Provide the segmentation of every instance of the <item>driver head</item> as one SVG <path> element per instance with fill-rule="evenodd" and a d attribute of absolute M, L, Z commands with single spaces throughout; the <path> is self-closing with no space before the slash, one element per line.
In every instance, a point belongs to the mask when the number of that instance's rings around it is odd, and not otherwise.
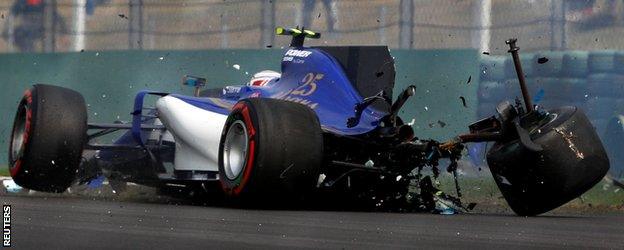
<path fill-rule="evenodd" d="M 277 72 L 270 70 L 264 70 L 253 75 L 253 76 L 247 85 L 250 86 L 259 87 L 263 87 L 268 86 L 271 81 L 277 79 L 281 77 L 281 74 Z"/>

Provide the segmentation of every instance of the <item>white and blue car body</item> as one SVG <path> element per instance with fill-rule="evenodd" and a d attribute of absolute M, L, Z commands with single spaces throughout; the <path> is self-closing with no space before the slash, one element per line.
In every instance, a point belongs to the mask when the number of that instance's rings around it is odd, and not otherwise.
<path fill-rule="evenodd" d="M 278 33 L 293 35 L 293 41 L 282 57 L 280 72 L 262 72 L 245 85 L 200 90 L 207 80 L 197 77 L 185 76 L 183 83 L 197 88 L 194 96 L 154 91 L 140 91 L 135 98 L 131 122 L 107 124 L 87 123 L 85 130 L 86 138 L 75 135 L 78 146 L 65 155 L 81 154 L 79 167 L 67 168 L 77 173 L 68 175 L 73 183 L 87 183 L 102 176 L 108 178 L 111 184 L 130 182 L 159 187 L 168 185 L 223 189 L 232 196 L 247 192 L 250 197 L 261 193 L 242 189 L 248 183 L 246 189 L 271 190 L 263 193 L 264 197 L 286 190 L 296 193 L 300 181 L 307 184 L 301 191 L 332 194 L 338 193 L 379 206 L 410 207 L 414 209 L 436 210 L 436 201 L 444 200 L 462 208 L 460 200 L 444 194 L 432 184 L 431 177 L 438 178 L 439 159 L 447 158 L 449 166 L 445 169 L 457 179 L 457 169 L 464 143 L 486 141 L 497 142 L 488 154 L 488 161 L 494 178 L 511 207 L 519 214 L 532 215 L 549 211 L 580 195 L 599 181 L 608 169 L 608 160 L 600 141 L 583 113 L 572 106 L 549 110 L 533 110 L 529 102 L 525 108 L 502 102 L 497 108 L 498 115 L 480 121 L 469 126 L 471 132 L 444 143 L 418 138 L 410 125 L 404 123 L 397 114 L 408 98 L 416 94 L 416 87 L 411 86 L 392 98 L 395 78 L 394 60 L 386 46 L 306 47 L 302 43 L 305 37 L 319 38 L 319 33 L 297 29 L 278 29 Z M 66 182 L 57 189 L 35 184 L 45 179 L 43 174 L 32 177 L 33 168 L 43 173 L 55 167 L 47 162 L 65 162 L 62 154 L 31 161 L 36 147 L 32 134 L 36 134 L 40 110 L 36 109 L 37 87 L 40 92 L 48 87 L 36 85 L 23 99 L 18 110 L 11 142 L 10 163 L 11 172 L 18 184 L 40 190 L 62 192 L 67 188 Z M 96 138 L 122 131 L 112 144 L 99 144 Z M 286 176 L 300 165 L 312 165 L 297 170 L 303 179 L 287 180 Z M 159 98 L 152 104 L 143 103 L 148 94 Z M 69 93 L 79 101 L 82 97 L 75 93 Z M 456 182 L 457 196 L 461 196 L 460 189 Z M 283 179 L 288 184 L 279 186 Z M 257 171 L 274 171 L 269 174 Z"/>

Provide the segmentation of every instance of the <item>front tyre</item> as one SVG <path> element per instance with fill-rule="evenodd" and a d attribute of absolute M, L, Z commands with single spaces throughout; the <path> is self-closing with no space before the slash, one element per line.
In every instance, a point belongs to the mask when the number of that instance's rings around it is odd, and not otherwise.
<path fill-rule="evenodd" d="M 87 119 L 87 113 L 84 99 L 77 91 L 55 86 L 38 84 L 26 91 L 18 107 L 11 136 L 9 148 L 9 170 L 14 181 L 19 185 L 26 188 L 46 192 L 64 192 L 74 181 L 81 158 L 84 145 L 86 141 Z"/>
<path fill-rule="evenodd" d="M 323 157 L 323 139 L 320 124 L 315 112 L 306 106 L 296 103 L 272 99 L 253 98 L 243 100 L 235 105 L 226 122 L 222 135 L 219 152 L 219 176 L 222 187 L 228 196 L 239 199 L 244 202 L 263 200 L 280 201 L 293 201 L 308 194 L 316 186 Z"/>

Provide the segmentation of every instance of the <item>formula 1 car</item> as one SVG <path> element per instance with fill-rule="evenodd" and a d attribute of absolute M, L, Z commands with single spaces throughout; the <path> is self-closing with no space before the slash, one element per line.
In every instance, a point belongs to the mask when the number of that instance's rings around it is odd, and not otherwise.
<path fill-rule="evenodd" d="M 609 162 L 598 136 L 582 111 L 574 107 L 563 107 L 545 111 L 531 104 L 524 80 L 514 39 L 507 41 L 515 62 L 524 101 L 504 102 L 497 106 L 497 115 L 479 121 L 469 126 L 470 133 L 442 142 L 418 138 L 411 127 L 397 115 L 409 96 L 416 95 L 416 87 L 412 85 L 398 94 L 396 100 L 392 101 L 395 74 L 394 63 L 387 46 L 304 47 L 305 38 L 319 38 L 321 34 L 301 28 L 276 28 L 277 34 L 293 36 L 290 46 L 282 58 L 281 72 L 261 71 L 246 85 L 203 90 L 207 79 L 185 75 L 182 83 L 195 87 L 195 96 L 141 90 L 136 96 L 131 121 L 107 124 L 88 123 L 85 101 L 80 93 L 61 87 L 38 84 L 27 90 L 18 107 L 10 143 L 10 172 L 16 183 L 26 188 L 48 192 L 62 192 L 75 183 L 85 183 L 104 175 L 115 189 L 128 182 L 157 187 L 172 186 L 193 186 L 220 192 L 231 199 L 250 204 L 277 201 L 295 202 L 320 194 L 343 194 L 356 200 L 371 200 L 378 205 L 394 204 L 433 211 L 441 199 L 462 207 L 461 201 L 438 190 L 431 177 L 437 178 L 440 159 L 450 162 L 446 170 L 454 175 L 458 197 L 457 165 L 466 142 L 495 141 L 486 157 L 495 181 L 512 209 L 519 215 L 535 215 L 549 211 L 580 195 L 600 181 L 609 168 Z M 120 134 L 112 144 L 99 144 L 97 138 L 109 136 L 116 132 Z M 150 94 L 158 97 L 153 108 L 144 106 L 144 98 Z"/>

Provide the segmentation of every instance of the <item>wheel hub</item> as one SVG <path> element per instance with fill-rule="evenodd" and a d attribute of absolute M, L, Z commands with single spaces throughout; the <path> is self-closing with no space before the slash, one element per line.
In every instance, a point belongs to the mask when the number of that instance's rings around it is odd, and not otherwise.
<path fill-rule="evenodd" d="M 239 177 L 246 163 L 248 146 L 248 133 L 245 124 L 241 121 L 237 119 L 230 127 L 227 132 L 224 144 L 223 154 L 225 175 L 228 179 L 233 180 Z"/>
<path fill-rule="evenodd" d="M 24 142 L 25 144 L 24 137 L 26 132 L 27 114 L 28 109 L 26 105 L 20 105 L 19 110 L 15 119 L 15 122 L 11 139 L 11 159 L 12 163 L 19 159 L 23 153 Z"/>

